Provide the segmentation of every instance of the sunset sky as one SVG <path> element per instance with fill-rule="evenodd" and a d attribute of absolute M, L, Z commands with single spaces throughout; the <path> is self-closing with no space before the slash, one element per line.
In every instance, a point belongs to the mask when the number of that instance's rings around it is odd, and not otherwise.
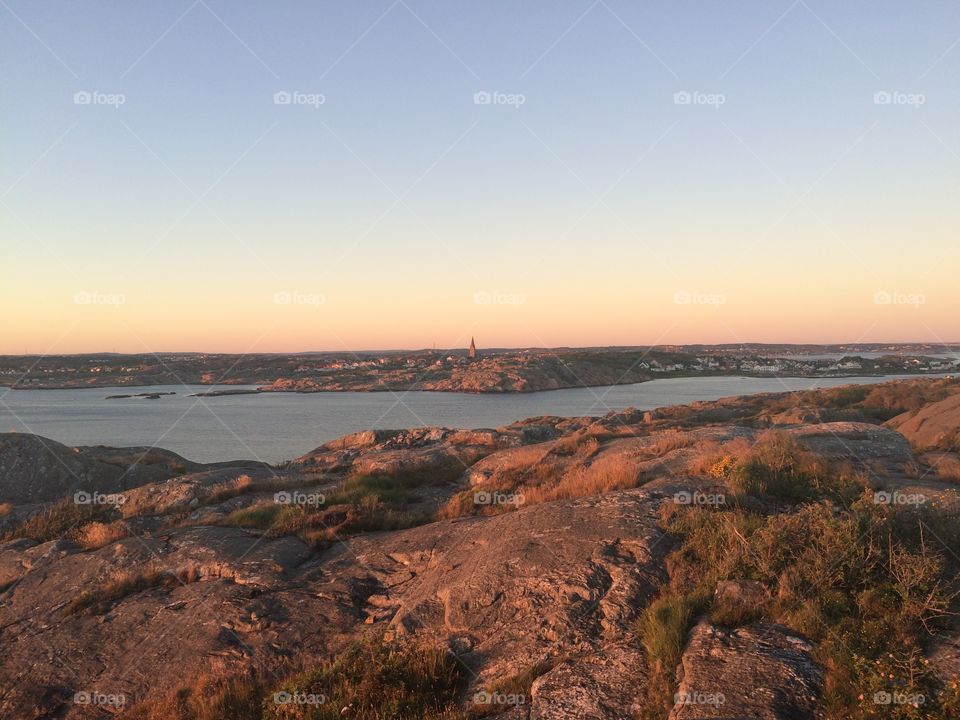
<path fill-rule="evenodd" d="M 960 3 L 774 0 L 729 3 L 605 0 L 471 3 L 458 1 L 262 2 L 216 0 L 104 3 L 2 1 L 0 11 L 2 161 L 0 168 L 0 294 L 4 309 L 0 353 L 199 350 L 234 352 L 440 347 L 512 346 L 759 342 L 960 341 L 956 320 L 960 301 Z"/>

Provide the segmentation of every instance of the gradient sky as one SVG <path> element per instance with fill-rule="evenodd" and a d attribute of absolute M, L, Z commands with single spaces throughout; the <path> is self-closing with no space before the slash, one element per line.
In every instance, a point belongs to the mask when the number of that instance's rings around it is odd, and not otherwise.
<path fill-rule="evenodd" d="M 187 0 L 73 3 L 1 0 L 2 160 L 0 167 L 0 353 L 195 350 L 243 352 L 464 346 L 474 334 L 480 347 L 729 342 L 959 341 L 960 111 L 960 5 L 954 2 L 767 0 L 748 2 L 471 2 L 430 0 L 331 2 Z M 276 92 L 323 95 L 323 104 L 274 104 Z M 522 104 L 475 104 L 478 91 L 522 96 Z M 683 92 L 719 96 L 714 104 L 676 102 Z M 100 93 L 90 105 L 74 102 L 77 93 Z"/>

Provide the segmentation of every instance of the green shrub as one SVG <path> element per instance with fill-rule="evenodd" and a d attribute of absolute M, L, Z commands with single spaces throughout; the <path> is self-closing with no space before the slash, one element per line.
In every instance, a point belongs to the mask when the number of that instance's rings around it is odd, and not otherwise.
<path fill-rule="evenodd" d="M 803 449 L 793 438 L 775 431 L 769 431 L 761 435 L 754 447 L 733 466 L 728 475 L 729 488 L 736 495 L 749 498 L 764 498 L 791 503 L 797 503 L 826 498 L 845 504 L 852 502 L 862 491 L 866 484 L 850 467 L 832 466 Z"/>
<path fill-rule="evenodd" d="M 645 649 L 649 661 L 671 676 L 678 665 L 686 642 L 687 635 L 693 624 L 695 617 L 706 608 L 709 598 L 703 591 L 688 593 L 669 593 L 658 598 L 647 606 L 638 620 L 637 631 Z"/>
<path fill-rule="evenodd" d="M 264 502 L 234 511 L 223 520 L 222 524 L 229 526 L 252 529 L 269 530 L 280 521 L 283 514 L 288 517 L 294 515 L 298 507 L 268 502 Z"/>

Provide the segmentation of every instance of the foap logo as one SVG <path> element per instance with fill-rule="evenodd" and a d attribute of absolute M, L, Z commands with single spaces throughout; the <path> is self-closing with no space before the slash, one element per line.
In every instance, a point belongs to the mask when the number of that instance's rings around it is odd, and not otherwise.
<path fill-rule="evenodd" d="M 273 94 L 273 102 L 275 105 L 296 106 L 308 106 L 318 108 L 322 105 L 326 104 L 326 98 L 324 94 L 318 93 L 306 93 L 298 91 L 279 91 Z"/>
<path fill-rule="evenodd" d="M 118 307 L 126 303 L 126 299 L 123 294 L 111 293 L 105 293 L 94 291 L 77 291 L 72 298 L 75 305 L 96 306 L 107 306 Z"/>
<path fill-rule="evenodd" d="M 690 91 L 683 90 L 673 93 L 673 101 L 675 105 L 709 106 L 710 107 L 718 108 L 726 103 L 726 96 L 721 93 L 709 93 L 698 91 Z"/>
<path fill-rule="evenodd" d="M 96 492 L 77 491 L 74 495 L 74 503 L 77 505 L 106 505 L 119 506 L 124 504 L 127 499 L 124 495 L 119 493 L 107 494 Z"/>
<path fill-rule="evenodd" d="M 323 294 L 309 293 L 303 293 L 287 291 L 277 291 L 273 297 L 274 304 L 285 306 L 309 306 L 318 307 L 326 303 L 326 298 Z"/>
<path fill-rule="evenodd" d="M 475 305 L 507 305 L 518 306 L 526 303 L 526 299 L 525 295 L 517 293 L 506 293 L 495 290 L 491 291 L 485 290 L 481 290 L 474 293 L 473 299 Z"/>
<path fill-rule="evenodd" d="M 892 505 L 901 506 L 916 505 L 918 506 L 926 503 L 928 498 L 925 495 L 917 493 L 902 493 L 898 491 L 889 492 L 885 491 L 878 491 L 874 493 L 874 503 L 882 505 Z"/>
<path fill-rule="evenodd" d="M 715 707 L 722 706 L 725 702 L 725 694 L 717 692 L 715 693 L 709 693 L 689 690 L 677 692 L 674 697 L 674 703 L 681 706 L 692 705 L 707 705 Z"/>
<path fill-rule="evenodd" d="M 524 495 L 521 493 L 505 493 L 497 491 L 478 491 L 474 493 L 474 504 L 483 506 L 486 505 L 514 505 L 518 506 L 524 504 Z"/>
<path fill-rule="evenodd" d="M 486 690 L 481 690 L 474 694 L 472 698 L 473 703 L 479 705 L 491 705 L 520 706 L 526 704 L 526 697 L 524 694 L 514 693 L 491 692 Z"/>
<path fill-rule="evenodd" d="M 306 493 L 295 491 L 289 492 L 283 491 L 274 494 L 274 501 L 276 504 L 318 507 L 325 503 L 325 495 L 321 493 Z"/>
<path fill-rule="evenodd" d="M 715 507 L 725 505 L 725 495 L 721 493 L 707 493 L 700 491 L 679 491 L 673 495 L 673 502 L 678 505 L 709 506 Z"/>
<path fill-rule="evenodd" d="M 874 294 L 874 303 L 877 305 L 892 305 L 913 307 L 917 309 L 926 303 L 926 298 L 924 294 L 908 292 L 880 290 Z"/>
<path fill-rule="evenodd" d="M 926 702 L 926 698 L 923 694 L 896 692 L 881 691 L 873 694 L 872 698 L 875 705 L 910 705 L 914 707 L 918 707 Z"/>
<path fill-rule="evenodd" d="M 90 691 L 80 691 L 75 693 L 73 697 L 73 703 L 77 705 L 94 706 L 109 708 L 122 708 L 126 703 L 126 697 L 122 694 L 113 694 L 103 693 L 96 690 Z"/>
<path fill-rule="evenodd" d="M 718 307 L 722 305 L 726 304 L 726 296 L 722 294 L 714 293 L 691 292 L 691 291 L 682 290 L 676 292 L 673 297 L 674 304 L 681 305 L 702 305 Z"/>
<path fill-rule="evenodd" d="M 273 693 L 273 701 L 275 705 L 290 705 L 313 706 L 318 706 L 326 704 L 327 698 L 324 694 L 318 693 L 307 693 L 296 691 L 292 692 L 282 691 Z"/>
<path fill-rule="evenodd" d="M 905 106 L 918 108 L 926 103 L 926 95 L 919 93 L 907 93 L 899 91 L 890 91 L 882 90 L 874 93 L 873 98 L 874 105 L 887 106 Z"/>
<path fill-rule="evenodd" d="M 73 93 L 73 101 L 75 105 L 96 106 L 110 106 L 118 108 L 126 103 L 126 96 L 121 93 L 105 93 L 97 91 L 90 91 L 83 90 Z"/>
<path fill-rule="evenodd" d="M 474 93 L 473 98 L 474 105 L 499 105 L 517 108 L 525 104 L 526 100 L 525 95 L 517 93 L 506 93 L 498 91 L 485 91 L 481 90 Z"/>

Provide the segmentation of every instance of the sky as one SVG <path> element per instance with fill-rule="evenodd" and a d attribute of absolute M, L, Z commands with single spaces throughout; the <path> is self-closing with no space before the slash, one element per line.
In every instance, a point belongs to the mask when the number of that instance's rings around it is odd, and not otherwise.
<path fill-rule="evenodd" d="M 212 351 L 266 352 L 467 346 L 579 346 L 678 343 L 959 341 L 960 113 L 960 5 L 954 2 L 782 0 L 708 2 L 380 0 L 337 2 L 191 0 L 87 2 L 0 0 L 0 304 L 0 353 Z"/>

